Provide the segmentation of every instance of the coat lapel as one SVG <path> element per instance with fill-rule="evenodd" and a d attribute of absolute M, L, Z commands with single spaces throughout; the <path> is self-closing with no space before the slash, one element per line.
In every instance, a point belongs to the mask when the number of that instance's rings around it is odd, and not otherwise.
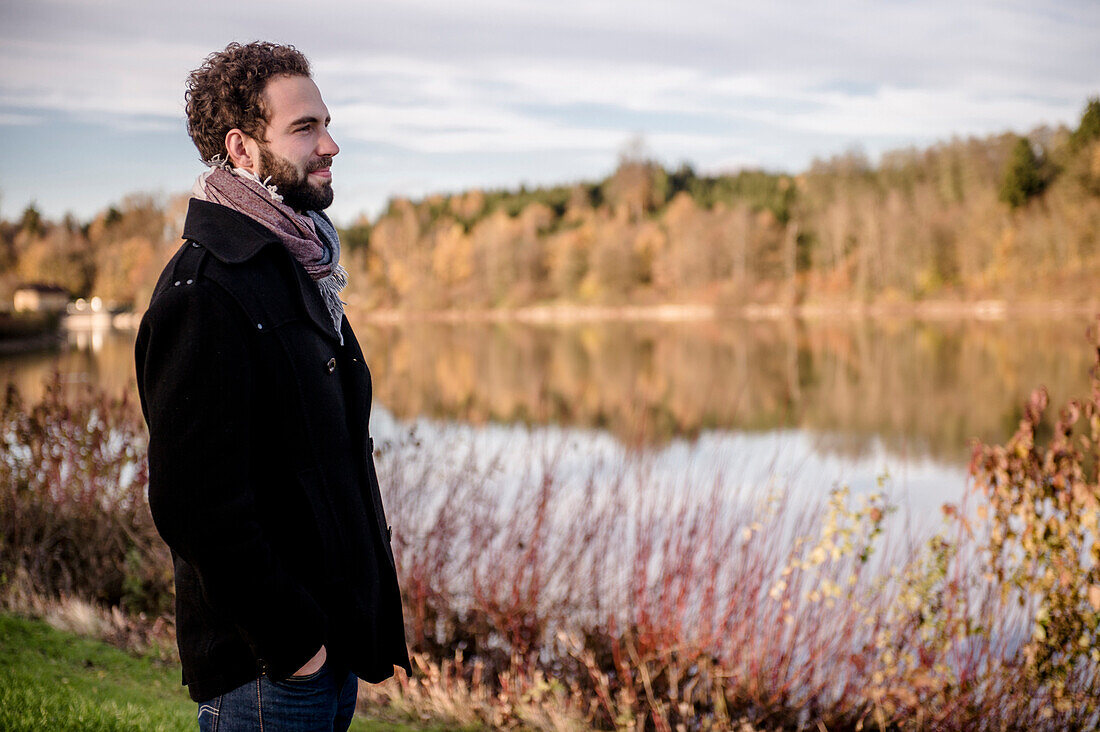
<path fill-rule="evenodd" d="M 301 301 L 312 322 L 325 336 L 334 341 L 339 342 L 339 336 L 336 330 L 330 313 L 315 282 L 309 276 L 305 270 L 289 252 L 285 252 L 292 261 Z"/>

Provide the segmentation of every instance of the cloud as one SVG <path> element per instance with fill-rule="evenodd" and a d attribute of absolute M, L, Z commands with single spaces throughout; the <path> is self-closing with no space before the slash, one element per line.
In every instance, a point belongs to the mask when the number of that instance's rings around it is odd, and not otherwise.
<path fill-rule="evenodd" d="M 268 30 L 280 40 L 293 40 L 310 54 L 319 70 L 340 79 L 340 86 L 325 92 L 390 104 L 415 94 L 422 102 L 448 104 L 456 93 L 496 87 L 513 95 L 509 100 L 482 93 L 475 101 L 506 107 L 511 100 L 551 105 L 598 101 L 631 110 L 717 108 L 736 111 L 735 105 L 778 97 L 794 103 L 818 101 L 812 90 L 887 87 L 1000 99 L 1042 93 L 1081 101 L 1097 83 L 1100 4 L 1086 2 L 1042 4 L 932 0 L 921 4 L 839 0 L 828 4 L 793 2 L 756 3 L 701 0 L 689 2 L 564 0 L 551 4 L 482 0 L 472 4 L 425 0 L 326 3 L 324 10 L 304 14 L 298 4 L 197 2 L 182 12 L 158 4 L 119 0 L 105 4 L 68 0 L 47 0 L 16 11 L 10 5 L 0 58 L 0 104 L 5 106 L 179 115 L 183 77 L 208 52 L 233 37 L 245 41 Z M 825 101 L 860 96 L 838 92 Z"/>
<path fill-rule="evenodd" d="M 24 126 L 36 124 L 42 120 L 41 116 L 33 114 L 25 114 L 17 112 L 0 112 L 0 126 Z"/>
<path fill-rule="evenodd" d="M 559 0 L 553 4 L 503 0 L 455 3 L 451 0 L 335 0 L 307 13 L 299 3 L 209 0 L 170 5 L 129 0 L 39 0 L 31 4 L 0 3 L 0 126 L 25 125 L 38 118 L 73 118 L 118 130 L 178 132 L 182 128 L 184 79 L 209 52 L 232 40 L 268 39 L 295 44 L 309 55 L 345 151 L 388 151 L 396 167 L 421 167 L 416 180 L 457 186 L 478 176 L 477 165 L 453 170 L 460 156 L 498 156 L 494 180 L 539 178 L 533 168 L 576 171 L 574 177 L 596 173 L 630 137 L 640 132 L 657 158 L 674 163 L 686 159 L 705 169 L 737 160 L 797 170 L 813 157 L 861 144 L 873 149 L 931 141 L 957 134 L 985 134 L 1075 121 L 1087 97 L 1100 93 L 1100 4 L 1090 0 L 1027 2 L 1020 0 L 926 0 L 922 3 L 863 0 L 749 2 L 742 0 L 632 0 Z"/>
<path fill-rule="evenodd" d="M 814 102 L 813 109 L 780 114 L 767 111 L 757 111 L 746 113 L 752 118 L 797 132 L 808 132 L 857 138 L 940 139 L 956 135 L 985 135 L 1003 131 L 1011 125 L 1007 120 L 1019 120 L 1019 126 L 1027 127 L 1029 121 L 1070 120 L 1079 112 L 1083 97 L 1074 96 L 1072 101 L 1033 99 L 1025 97 L 1006 97 L 983 99 L 959 89 L 926 90 L 883 87 L 869 95 L 857 97 L 835 93 L 807 95 L 806 100 Z"/>
<path fill-rule="evenodd" d="M 110 114 L 121 121 L 138 116 L 177 118 L 182 114 L 182 87 L 189 63 L 199 54 L 195 47 L 184 45 L 167 45 L 140 40 L 125 42 L 60 42 L 52 40 L 12 39 L 0 44 L 0 108 L 19 107 L 44 111 L 99 112 Z"/>

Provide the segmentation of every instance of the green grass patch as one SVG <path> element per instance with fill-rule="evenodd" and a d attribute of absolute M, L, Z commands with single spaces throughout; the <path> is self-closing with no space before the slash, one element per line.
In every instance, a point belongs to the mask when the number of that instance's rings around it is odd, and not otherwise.
<path fill-rule="evenodd" d="M 53 629 L 43 621 L 0 615 L 0 729 L 7 730 L 188 730 L 196 730 L 196 708 L 180 684 L 179 668 L 149 659 L 134 657 L 114 647 Z"/>
<path fill-rule="evenodd" d="M 197 708 L 181 685 L 179 665 L 137 657 L 103 643 L 53 629 L 43 621 L 0 614 L 0 729 L 7 732 L 76 730 L 94 732 L 141 730 L 197 730 Z M 366 718 L 359 714 L 350 728 L 355 732 L 396 732 L 404 730 L 446 729 L 441 726 L 411 726 L 401 723 Z"/>

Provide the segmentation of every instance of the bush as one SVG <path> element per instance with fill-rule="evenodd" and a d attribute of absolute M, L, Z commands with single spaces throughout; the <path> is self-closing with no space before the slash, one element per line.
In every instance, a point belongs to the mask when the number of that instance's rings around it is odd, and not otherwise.
<path fill-rule="evenodd" d="M 166 548 L 156 535 L 146 501 L 145 429 L 139 411 L 126 399 L 112 399 L 89 386 L 68 387 L 57 374 L 46 385 L 41 402 L 29 406 L 10 384 L 0 409 L 0 573 L 7 592 L 24 592 L 54 598 L 66 596 L 83 598 L 137 612 L 166 613 L 172 598 L 171 567 Z"/>
<path fill-rule="evenodd" d="M 1052 437 L 1043 445 L 1038 439 L 1048 405 L 1048 395 L 1042 387 L 1033 393 L 1016 434 L 1003 446 L 977 446 L 972 469 L 988 503 L 982 506 L 980 516 L 988 519 L 987 531 L 981 534 L 981 548 L 988 561 L 994 585 L 1002 597 L 1014 597 L 1030 610 L 1029 634 L 1021 649 L 1023 666 L 1031 683 L 1048 692 L 1057 711 L 1078 711 L 1095 722 L 1100 689 L 1100 544 L 1097 540 L 1100 514 L 1100 351 L 1098 347 L 1090 397 L 1066 403 L 1055 424 Z"/>

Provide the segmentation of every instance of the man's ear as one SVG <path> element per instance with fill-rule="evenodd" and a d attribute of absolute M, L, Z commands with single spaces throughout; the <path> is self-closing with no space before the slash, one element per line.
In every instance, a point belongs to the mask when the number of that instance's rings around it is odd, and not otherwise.
<path fill-rule="evenodd" d="M 225 145 L 230 160 L 234 167 L 245 169 L 258 174 L 257 167 L 259 162 L 258 153 L 258 146 L 252 138 L 236 127 L 227 132 L 225 139 Z"/>

